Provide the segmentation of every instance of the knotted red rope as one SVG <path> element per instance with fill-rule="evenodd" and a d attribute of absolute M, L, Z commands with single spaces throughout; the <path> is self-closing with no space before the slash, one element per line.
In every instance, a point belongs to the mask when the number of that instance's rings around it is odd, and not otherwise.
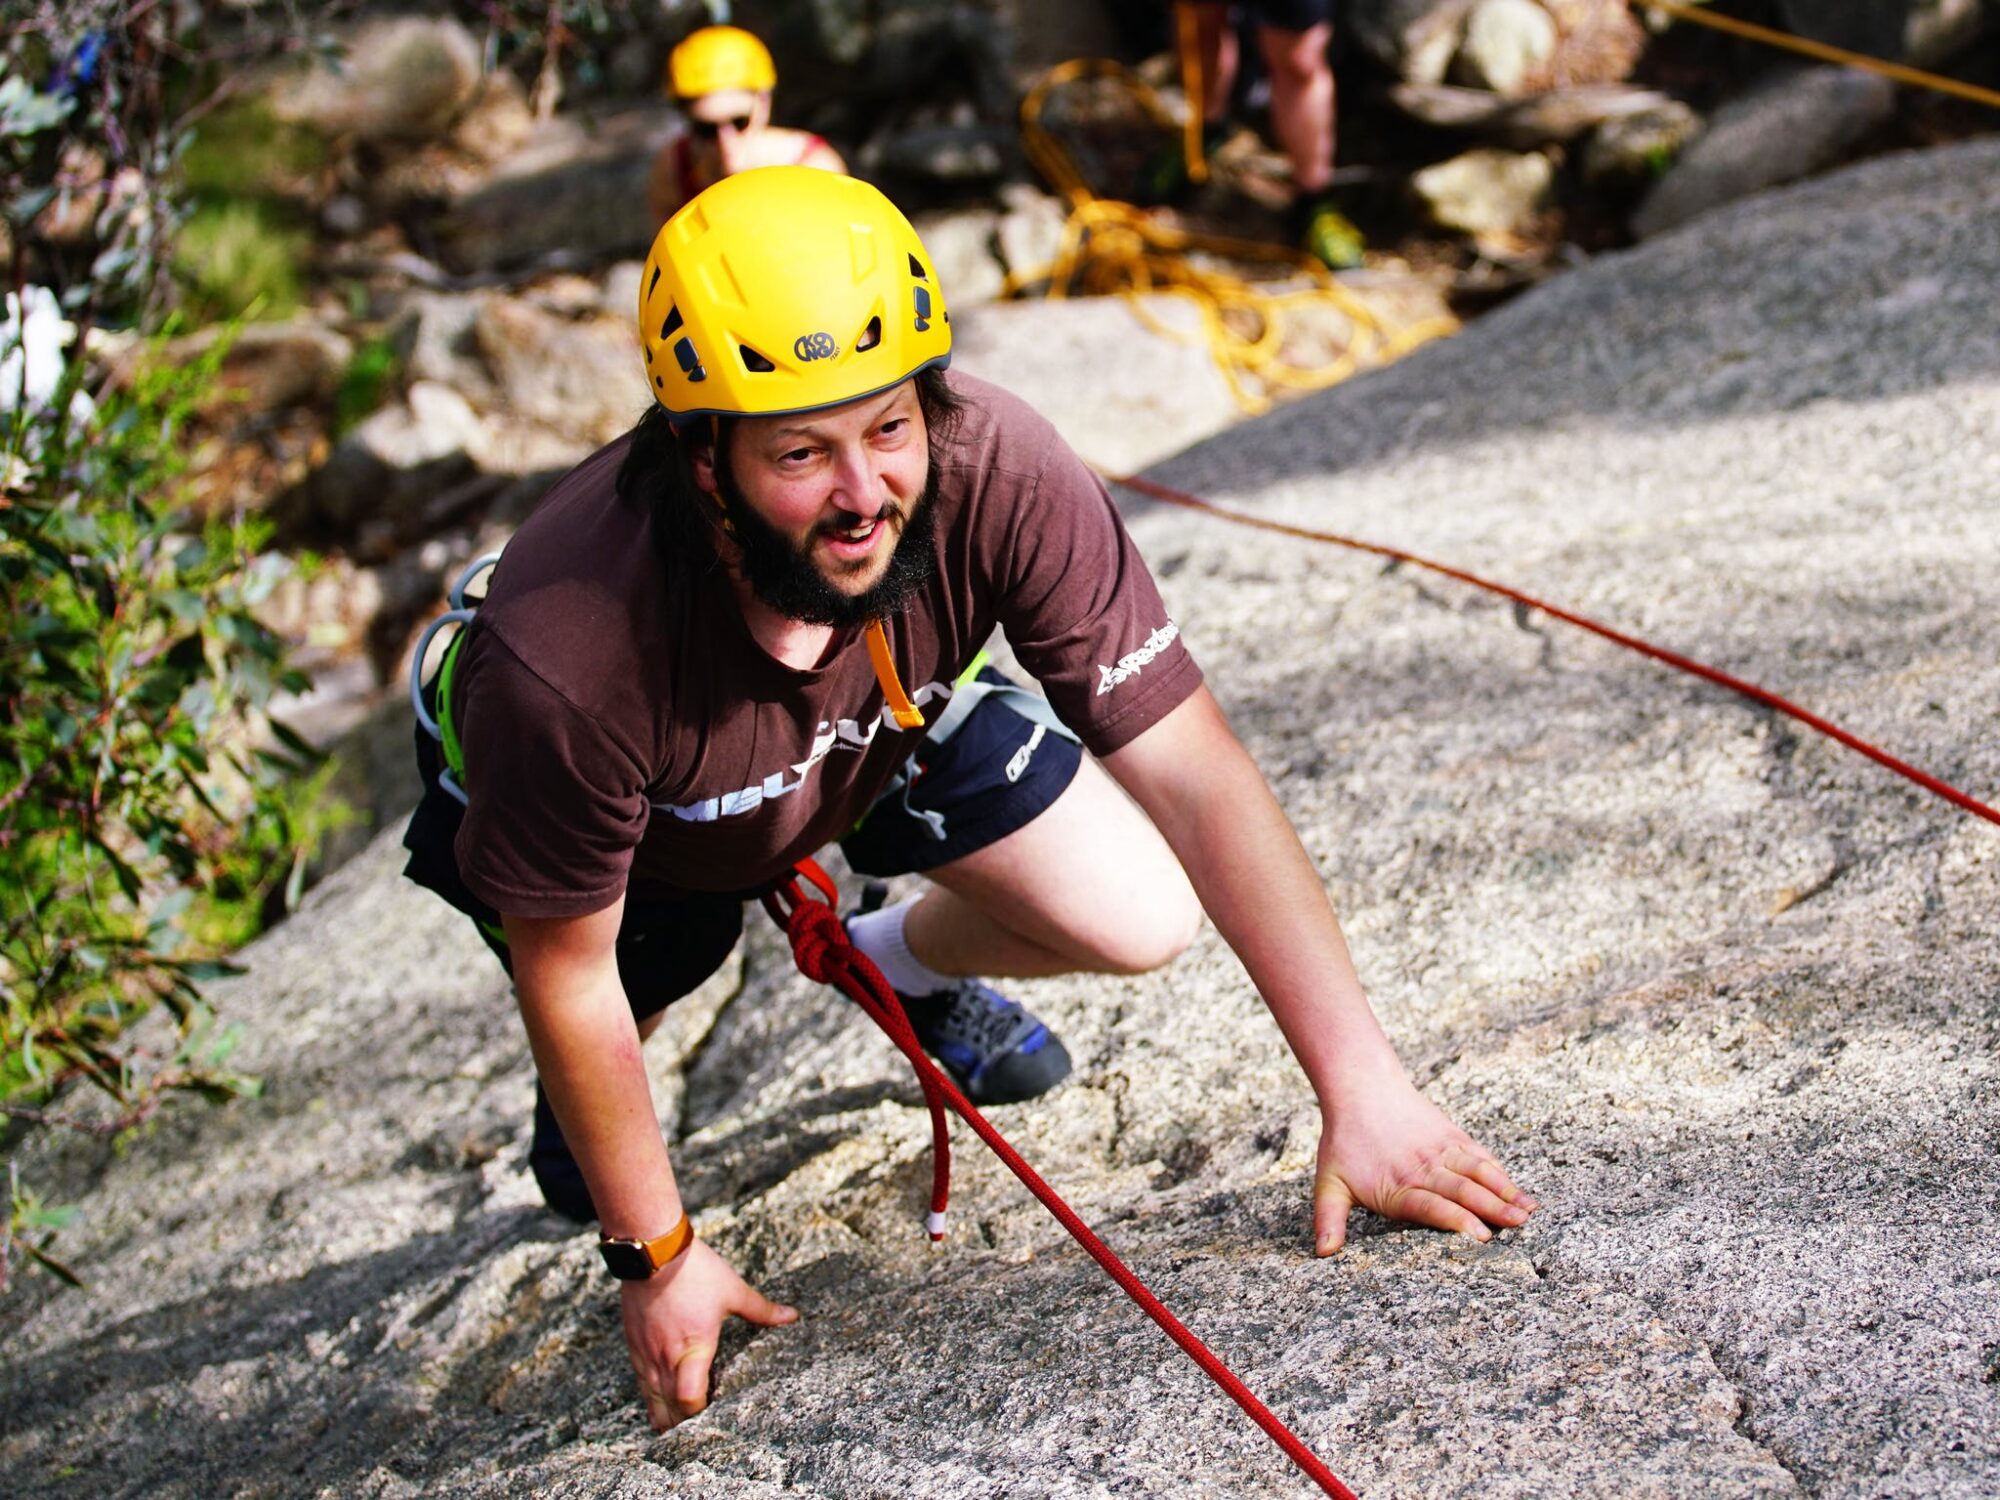
<path fill-rule="evenodd" d="M 928 1227 L 933 1239 L 941 1239 L 948 1193 L 949 1145 L 943 1107 L 948 1104 L 1127 1294 L 1326 1494 L 1338 1500 L 1356 1500 L 1352 1492 L 1201 1340 L 1188 1330 L 1010 1145 L 924 1053 L 894 991 L 872 961 L 852 944 L 834 908 L 838 887 L 813 860 L 800 860 L 795 870 L 825 896 L 808 895 L 796 878 L 762 899 L 767 911 L 787 931 L 798 968 L 809 977 L 834 986 L 854 1001 L 878 1024 L 913 1066 L 933 1118 L 934 1180 Z"/>

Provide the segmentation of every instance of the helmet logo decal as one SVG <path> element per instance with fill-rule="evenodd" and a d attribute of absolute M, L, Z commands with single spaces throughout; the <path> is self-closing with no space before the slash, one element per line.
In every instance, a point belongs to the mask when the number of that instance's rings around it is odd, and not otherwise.
<path fill-rule="evenodd" d="M 793 346 L 795 355 L 802 361 L 809 362 L 832 357 L 839 353 L 839 346 L 827 332 L 818 332 L 798 337 Z"/>
<path fill-rule="evenodd" d="M 684 336 L 675 343 L 674 350 L 677 361 L 691 383 L 698 383 L 706 379 L 706 372 L 689 338 Z"/>
<path fill-rule="evenodd" d="M 932 308 L 930 293 L 924 286 L 913 286 L 915 309 L 915 330 L 919 333 L 929 331 Z"/>

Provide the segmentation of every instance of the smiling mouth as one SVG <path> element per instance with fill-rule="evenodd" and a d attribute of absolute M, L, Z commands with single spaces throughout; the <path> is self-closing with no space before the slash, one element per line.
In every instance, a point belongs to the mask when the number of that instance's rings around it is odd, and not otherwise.
<path fill-rule="evenodd" d="M 856 544 L 869 541 L 884 519 L 879 516 L 873 519 L 856 521 L 853 525 L 845 527 L 831 526 L 822 527 L 822 534 L 834 541 L 847 544 Z"/>

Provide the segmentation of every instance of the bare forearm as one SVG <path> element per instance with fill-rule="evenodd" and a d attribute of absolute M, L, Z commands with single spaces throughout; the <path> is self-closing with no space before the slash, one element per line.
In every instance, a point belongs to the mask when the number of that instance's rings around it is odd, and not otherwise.
<path fill-rule="evenodd" d="M 683 1209 L 655 1115 L 637 1031 L 608 949 L 600 956 L 537 948 L 531 936 L 525 948 L 510 920 L 521 1012 L 541 1080 L 590 1191 L 605 1234 L 646 1239 L 664 1232 L 677 1220 Z"/>

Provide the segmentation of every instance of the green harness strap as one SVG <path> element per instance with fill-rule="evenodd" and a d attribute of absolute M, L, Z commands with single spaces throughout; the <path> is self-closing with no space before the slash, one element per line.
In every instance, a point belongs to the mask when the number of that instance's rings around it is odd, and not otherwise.
<path fill-rule="evenodd" d="M 435 718 L 438 727 L 441 750 L 448 769 L 456 781 L 462 786 L 465 778 L 465 766 L 461 742 L 456 732 L 452 709 L 452 691 L 458 654 L 467 634 L 462 627 L 454 634 L 445 651 L 437 678 Z"/>

